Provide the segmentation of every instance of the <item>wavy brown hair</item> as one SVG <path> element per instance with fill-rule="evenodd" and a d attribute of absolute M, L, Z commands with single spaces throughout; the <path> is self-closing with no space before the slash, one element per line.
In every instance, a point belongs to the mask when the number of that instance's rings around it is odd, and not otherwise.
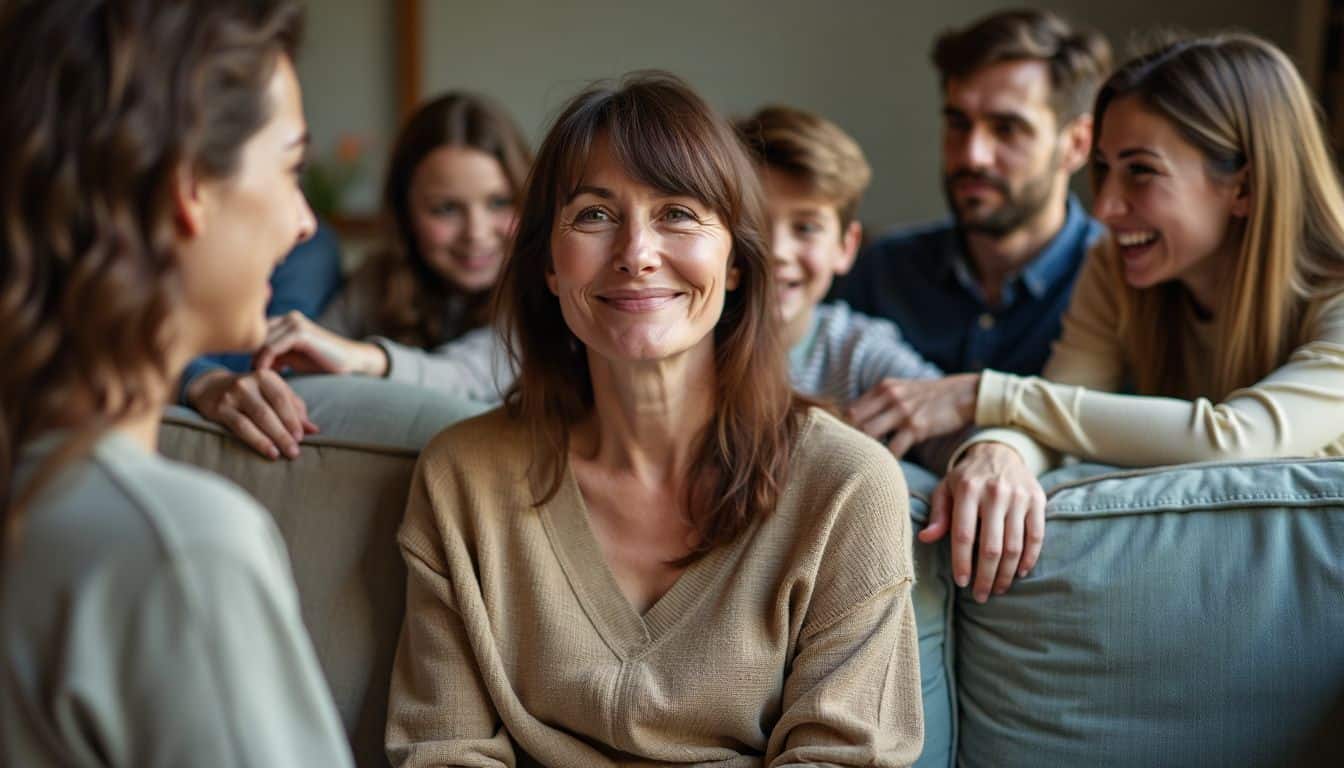
<path fill-rule="evenodd" d="M 597 85 L 571 100 L 545 138 L 528 182 L 515 243 L 497 288 L 497 323 L 519 375 L 505 399 L 509 414 L 531 426 L 536 454 L 530 471 L 541 474 L 541 505 L 555 495 L 567 470 L 571 429 L 593 411 L 593 391 L 585 347 L 566 325 L 558 300 L 548 289 L 545 277 L 552 264 L 550 241 L 557 212 L 582 181 L 592 147 L 603 138 L 618 161 L 634 178 L 664 193 L 692 197 L 713 210 L 731 234 L 731 260 L 740 273 L 739 287 L 727 293 L 722 314 L 715 328 L 716 410 L 698 441 L 688 479 L 687 506 L 699 540 L 688 561 L 728 542 L 774 508 L 784 487 L 803 414 L 812 403 L 791 390 L 778 328 L 775 287 L 761 189 L 753 166 L 730 126 L 681 80 L 664 73 L 635 73 L 616 85 Z"/>
<path fill-rule="evenodd" d="M 227 178 L 237 170 L 242 146 L 269 118 L 268 84 L 281 55 L 293 55 L 302 25 L 301 8 L 287 0 L 43 0 L 8 4 L 0 21 L 0 67 L 8 81 L 0 93 L 0 329 L 0 489 L 5 508 L 3 535 L 9 537 L 25 502 L 62 464 L 87 449 L 108 426 L 159 407 L 173 370 L 172 318 L 181 298 L 174 251 L 173 188 L 183 168 L 202 178 Z M 69 429 L 70 437 L 19 494 L 13 484 L 18 450 L 36 436 L 54 428 Z"/>
<path fill-rule="evenodd" d="M 1133 99 L 1173 125 L 1181 136 L 1204 155 L 1206 174 L 1225 182 L 1244 170 L 1252 206 L 1246 221 L 1232 224 L 1240 238 L 1236 264 L 1214 310 L 1217 337 L 1212 392 L 1195 392 L 1189 356 L 1182 347 L 1183 287 L 1176 281 L 1142 290 L 1125 285 L 1118 257 L 1108 255 L 1113 281 L 1119 291 L 1121 327 L 1131 373 L 1140 394 L 1219 399 L 1266 376 L 1286 361 L 1293 349 L 1309 340 L 1303 336 L 1325 305 L 1344 291 L 1344 197 L 1314 99 L 1289 58 L 1272 44 L 1250 35 L 1228 34 L 1174 41 L 1126 63 L 1100 88 L 1094 112 L 1097 137 L 1103 132 L 1107 110 L 1119 99 Z M 1104 178 L 1094 170 L 1094 188 Z"/>
<path fill-rule="evenodd" d="M 385 215 L 393 226 L 393 246 L 374 254 L 355 281 L 374 292 L 374 325 L 379 334 L 408 345 L 426 348 L 436 346 L 467 330 L 488 324 L 490 290 L 468 295 L 437 273 L 421 254 L 414 227 L 409 192 L 416 169 L 429 154 L 442 147 L 459 146 L 478 150 L 495 158 L 503 170 L 517 205 L 533 156 L 521 131 L 502 108 L 482 95 L 461 91 L 447 93 L 421 106 L 401 129 L 392 152 L 383 192 Z M 455 295 L 467 299 L 462 328 L 445 328 L 443 322 L 447 305 Z"/>

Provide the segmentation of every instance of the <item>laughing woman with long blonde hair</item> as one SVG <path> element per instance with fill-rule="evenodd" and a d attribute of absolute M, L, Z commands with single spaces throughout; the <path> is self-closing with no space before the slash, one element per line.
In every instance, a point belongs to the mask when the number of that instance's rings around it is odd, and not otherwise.
<path fill-rule="evenodd" d="M 930 542 L 953 530 L 953 578 L 968 584 L 977 524 L 980 541 L 974 588 L 978 599 L 1003 591 L 1035 562 L 1044 533 L 1043 494 L 1035 477 L 1064 454 L 1122 466 L 1152 466 L 1218 460 L 1344 454 L 1344 200 L 1313 100 L 1287 56 L 1267 42 L 1245 34 L 1179 41 L 1125 64 L 1102 87 L 1095 109 L 1096 143 L 1093 159 L 1096 215 L 1113 234 L 1086 264 L 1043 379 L 987 372 L 971 382 L 975 422 L 986 429 L 969 442 L 936 495 L 932 521 L 920 537 Z"/>

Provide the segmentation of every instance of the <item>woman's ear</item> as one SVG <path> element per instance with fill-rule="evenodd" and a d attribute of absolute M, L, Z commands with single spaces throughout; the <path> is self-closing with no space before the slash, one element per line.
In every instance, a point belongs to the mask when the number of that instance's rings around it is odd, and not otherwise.
<path fill-rule="evenodd" d="M 1249 178 L 1249 168 L 1243 167 L 1235 176 L 1232 182 L 1234 186 L 1234 195 L 1231 211 L 1232 215 L 1242 219 L 1250 217 L 1252 202 L 1252 191 Z"/>
<path fill-rule="evenodd" d="M 725 283 L 726 289 L 730 291 L 734 290 L 739 286 L 741 277 L 740 269 L 736 264 L 736 260 L 730 263 L 727 271 Z"/>
<path fill-rule="evenodd" d="M 205 207 L 203 201 L 201 185 L 196 175 L 191 169 L 184 165 L 174 174 L 172 186 L 173 218 L 177 234 L 184 239 L 190 239 L 199 235 L 205 229 Z"/>

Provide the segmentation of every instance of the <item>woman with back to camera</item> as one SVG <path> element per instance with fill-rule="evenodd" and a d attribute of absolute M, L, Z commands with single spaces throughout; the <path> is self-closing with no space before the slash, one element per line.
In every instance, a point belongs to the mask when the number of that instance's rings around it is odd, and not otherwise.
<path fill-rule="evenodd" d="M 269 516 L 240 490 L 213 476 L 163 459 L 155 453 L 160 414 L 186 361 L 205 352 L 258 344 L 264 335 L 268 274 L 295 244 L 311 235 L 315 223 L 296 181 L 308 141 L 293 60 L 302 18 L 298 6 L 284 1 L 53 0 L 9 3 L 0 18 L 0 69 L 12 77 L 0 103 L 0 359 L 0 498 L 4 499 L 3 559 L 0 563 L 0 750 L 5 765 L 350 765 L 349 748 L 302 621 L 284 546 Z"/>
<path fill-rule="evenodd" d="M 953 529 L 953 577 L 964 586 L 970 580 L 975 526 L 981 526 L 974 589 L 979 600 L 1003 591 L 1034 564 L 1044 533 L 1044 499 L 1035 475 L 1055 464 L 1060 453 L 1122 466 L 1153 466 L 1215 460 L 1344 454 L 1344 199 L 1310 94 L 1285 54 L 1252 35 L 1226 35 L 1177 41 L 1122 66 L 1100 90 L 1095 110 L 1096 142 L 1092 163 L 1096 215 L 1111 231 L 1111 239 L 1089 255 L 1043 379 L 986 372 L 971 384 L 976 424 L 992 428 L 974 438 L 935 495 L 931 523 L 920 537 L 931 541 Z"/>
<path fill-rule="evenodd" d="M 504 408 L 447 429 L 422 454 L 399 539 L 408 568 L 407 607 L 390 696 L 387 742 L 393 763 L 406 766 L 538 764 L 552 766 L 739 764 L 905 765 L 917 759 L 922 741 L 921 693 L 912 606 L 908 508 L 902 472 L 887 450 L 792 392 L 775 323 L 773 273 L 756 173 L 729 125 L 675 77 L 652 74 L 585 91 L 569 103 L 542 144 L 498 292 L 500 325 L 520 371 Z"/>
<path fill-rule="evenodd" d="M 383 202 L 395 228 L 394 247 L 376 255 L 351 280 L 316 323 L 296 312 L 272 320 L 265 344 L 255 358 L 258 368 L 293 366 L 296 370 L 381 376 L 430 387 L 476 401 L 495 405 L 512 379 L 505 354 L 488 322 L 488 302 L 514 230 L 517 201 L 531 163 L 530 149 L 508 114 L 483 96 L 452 91 L 423 105 L 404 125 L 392 152 Z"/>

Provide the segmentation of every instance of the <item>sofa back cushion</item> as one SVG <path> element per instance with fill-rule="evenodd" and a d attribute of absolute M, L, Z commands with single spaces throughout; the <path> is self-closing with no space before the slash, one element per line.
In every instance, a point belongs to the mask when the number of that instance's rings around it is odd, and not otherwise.
<path fill-rule="evenodd" d="M 955 609 L 957 699 L 959 703 L 958 759 L 964 767 L 1208 765 L 1264 766 L 1293 764 L 1344 693 L 1344 459 L 1281 462 L 1245 462 L 1120 472 L 1080 466 L 1042 479 L 1049 496 L 1045 547 L 1036 569 L 1004 594 L 979 605 L 960 589 Z"/>
<path fill-rule="evenodd" d="M 404 567 L 395 541 L 419 448 L 440 429 L 480 409 L 419 388 L 387 381 L 349 377 L 315 377 L 292 382 L 322 433 L 305 438 L 299 459 L 270 461 L 253 452 L 217 426 L 184 409 L 169 409 L 160 432 L 160 449 L 167 457 L 209 469 L 240 485 L 270 511 L 287 544 L 305 622 L 360 765 L 385 765 L 383 731 L 391 669 L 404 608 Z"/>

